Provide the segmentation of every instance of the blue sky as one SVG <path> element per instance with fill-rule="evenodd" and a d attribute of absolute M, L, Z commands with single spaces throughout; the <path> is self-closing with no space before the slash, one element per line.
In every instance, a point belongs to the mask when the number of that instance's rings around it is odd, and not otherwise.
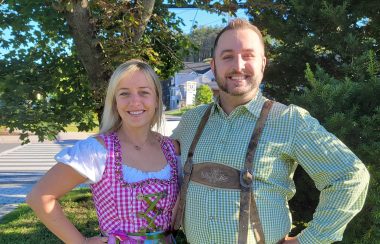
<path fill-rule="evenodd" d="M 184 33 L 190 33 L 191 31 L 193 21 L 198 26 L 208 26 L 212 27 L 217 26 L 224 26 L 227 24 L 223 23 L 223 18 L 227 20 L 227 22 L 230 18 L 234 18 L 233 17 L 226 15 L 219 15 L 214 13 L 210 13 L 206 11 L 202 10 L 193 9 L 187 8 L 177 8 L 175 9 L 169 9 L 170 11 L 175 13 L 180 17 L 183 19 L 185 26 L 182 27 Z M 247 17 L 243 9 L 239 9 L 237 13 L 237 17 L 243 18 L 247 18 Z"/>

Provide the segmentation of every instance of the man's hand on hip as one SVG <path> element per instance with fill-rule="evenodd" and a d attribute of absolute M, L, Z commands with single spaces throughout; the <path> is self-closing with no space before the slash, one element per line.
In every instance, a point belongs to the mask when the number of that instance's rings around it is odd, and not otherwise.
<path fill-rule="evenodd" d="M 284 241 L 283 240 L 282 244 L 299 244 L 297 237 L 286 237 Z"/>

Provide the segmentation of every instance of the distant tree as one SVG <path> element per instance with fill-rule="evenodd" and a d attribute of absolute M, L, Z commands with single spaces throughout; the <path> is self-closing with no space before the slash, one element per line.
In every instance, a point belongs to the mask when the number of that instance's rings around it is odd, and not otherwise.
<path fill-rule="evenodd" d="M 335 78 L 341 79 L 348 75 L 354 80 L 362 80 L 362 68 L 357 57 L 369 50 L 374 50 L 377 56 L 379 52 L 380 22 L 379 14 L 380 6 L 375 0 L 363 1 L 348 0 L 344 1 L 282 0 L 274 1 L 273 5 L 268 6 L 263 3 L 268 1 L 250 1 L 248 12 L 253 23 L 263 30 L 266 37 L 267 45 L 268 66 L 264 77 L 266 84 L 265 91 L 280 101 L 288 102 L 290 92 L 301 91 L 302 86 L 308 86 L 303 73 L 307 62 L 312 68 L 318 65 Z"/>
<path fill-rule="evenodd" d="M 327 72 L 318 65 L 314 73 L 308 64 L 305 74 L 306 78 L 310 84 L 310 88 L 305 88 L 302 95 L 294 94 L 290 97 L 291 102 L 300 105 L 304 107 L 325 126 L 327 130 L 332 132 L 354 151 L 358 156 L 367 166 L 371 175 L 371 181 L 366 203 L 362 211 L 348 226 L 342 243 L 377 243 L 380 237 L 380 205 L 378 204 L 380 200 L 380 167 L 379 163 L 380 153 L 380 74 L 380 64 L 375 58 L 374 51 L 370 51 L 363 54 L 361 58 L 363 62 L 361 67 L 367 67 L 362 70 L 363 80 L 354 80 L 348 76 L 342 79 L 337 79 L 326 73 Z M 313 186 L 306 182 L 301 176 L 298 180 L 303 186 L 298 193 L 301 197 L 291 205 L 297 209 L 301 209 L 306 210 L 307 203 L 310 198 L 304 197 L 309 195 Z M 308 209 L 312 211 L 305 213 L 301 218 L 311 218 L 314 209 Z M 311 199 L 317 200 L 318 196 L 315 191 Z M 299 220 L 299 214 L 295 219 Z M 315 203 L 310 204 L 315 207 Z"/>
<path fill-rule="evenodd" d="M 194 46 L 194 47 L 190 49 L 190 53 L 186 58 L 187 61 L 197 62 L 201 62 L 208 58 L 211 58 L 212 56 L 213 45 L 218 32 L 221 30 L 221 27 L 212 27 L 202 26 L 204 27 L 197 28 L 192 31 L 188 36 L 191 42 Z"/>
<path fill-rule="evenodd" d="M 205 104 L 211 103 L 213 100 L 213 93 L 211 88 L 207 85 L 201 85 L 197 88 L 196 92 L 195 101 L 196 105 Z"/>

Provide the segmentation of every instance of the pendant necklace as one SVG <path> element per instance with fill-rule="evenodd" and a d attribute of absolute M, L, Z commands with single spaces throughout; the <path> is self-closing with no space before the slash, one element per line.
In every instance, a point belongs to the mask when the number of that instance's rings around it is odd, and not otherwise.
<path fill-rule="evenodd" d="M 141 151 L 148 141 L 149 137 L 149 133 L 145 141 L 142 145 L 136 145 L 136 144 L 132 142 L 133 141 L 129 139 L 129 140 L 133 146 L 134 149 L 138 151 Z"/>

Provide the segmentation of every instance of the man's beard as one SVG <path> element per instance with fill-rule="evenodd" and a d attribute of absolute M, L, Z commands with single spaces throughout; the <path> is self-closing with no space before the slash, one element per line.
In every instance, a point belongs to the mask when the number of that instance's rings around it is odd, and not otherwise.
<path fill-rule="evenodd" d="M 215 75 L 216 81 L 220 90 L 232 96 L 241 96 L 246 94 L 250 92 L 255 89 L 255 77 L 253 76 L 246 80 L 246 89 L 245 89 L 241 91 L 233 91 L 228 88 L 228 85 L 227 78 L 223 77 L 224 76 L 219 76 L 217 70 L 216 65 L 214 69 L 215 71 Z"/>

